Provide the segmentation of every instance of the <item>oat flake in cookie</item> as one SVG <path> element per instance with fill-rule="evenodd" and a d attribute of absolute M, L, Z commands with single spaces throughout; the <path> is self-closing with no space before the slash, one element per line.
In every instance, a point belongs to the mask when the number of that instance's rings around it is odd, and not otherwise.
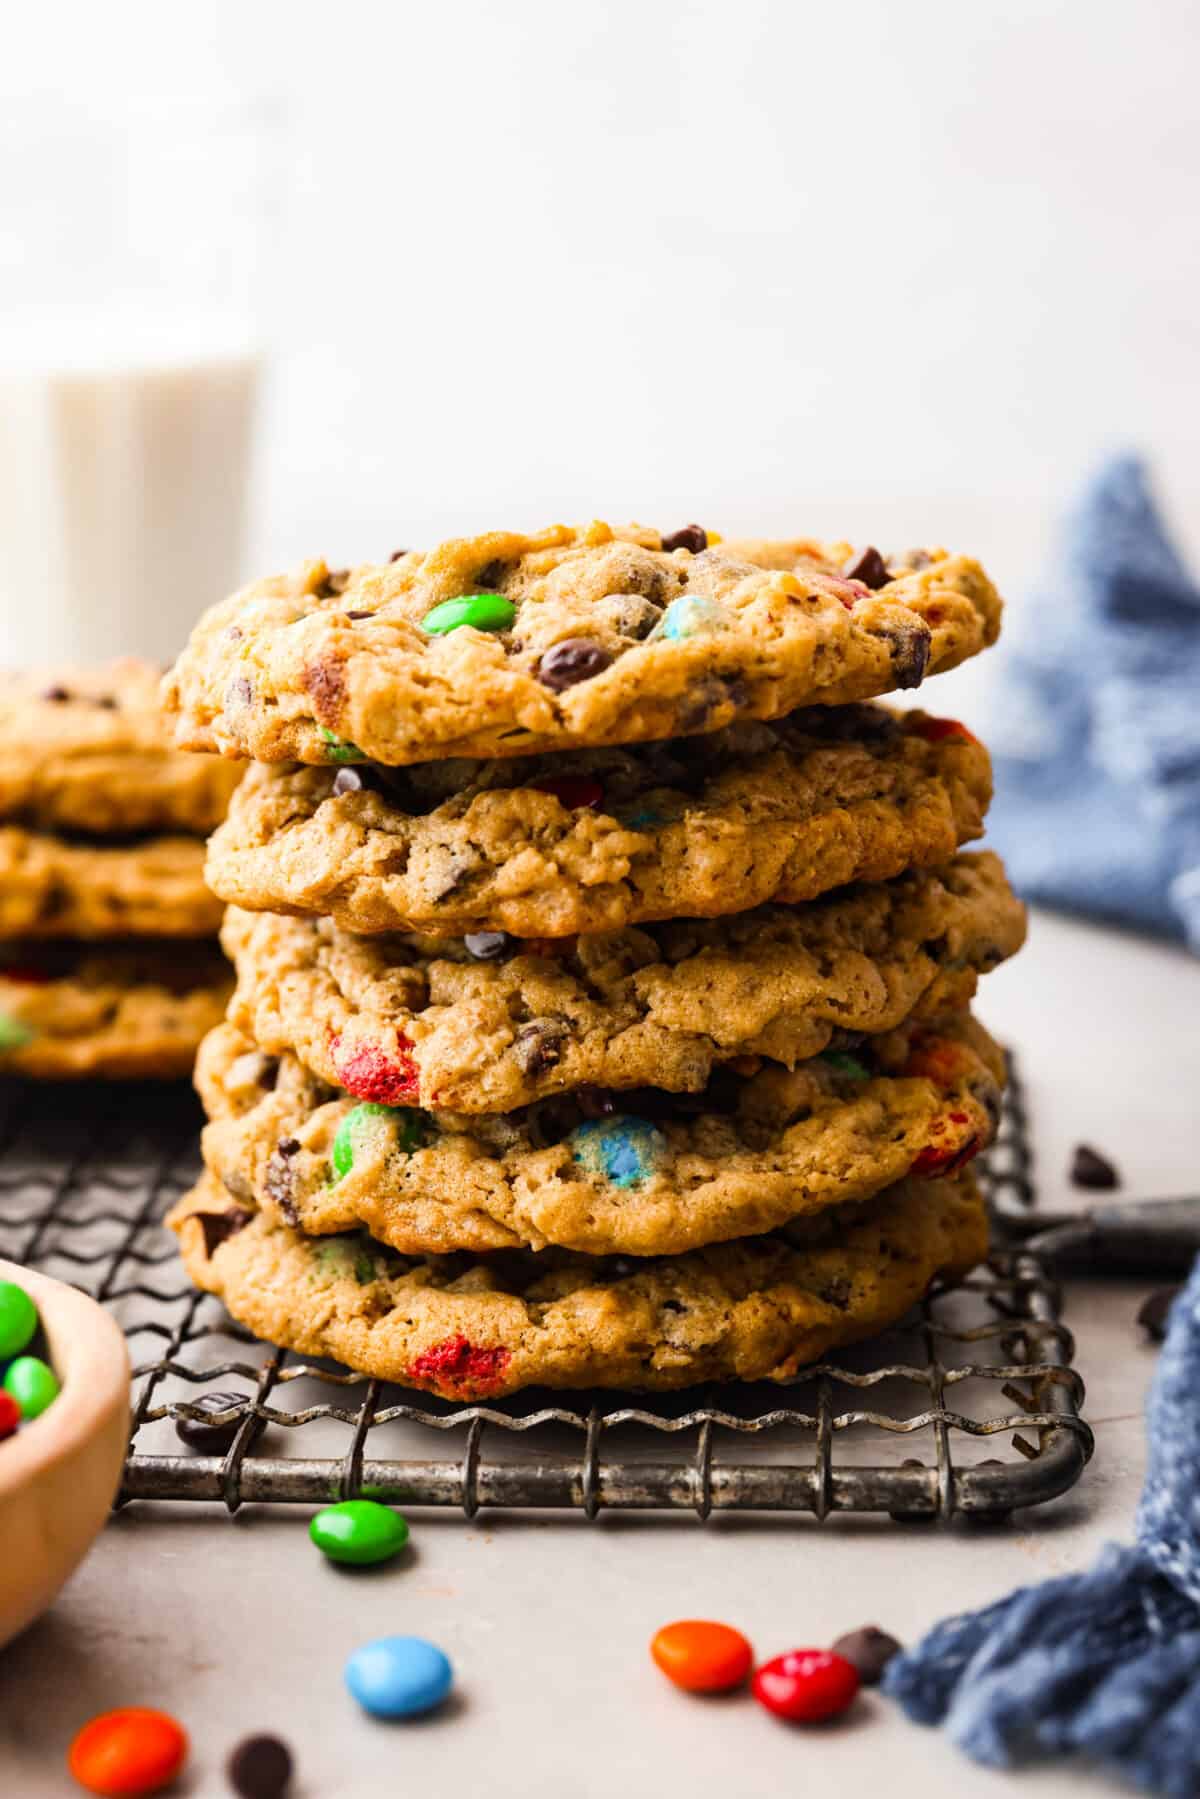
<path fill-rule="evenodd" d="M 739 719 L 776 718 L 806 704 L 840 705 L 910 686 L 979 652 L 998 636 L 1001 605 L 994 588 L 976 561 L 936 550 L 898 567 L 868 565 L 869 581 L 842 572 L 855 556 L 852 546 L 808 544 L 782 568 L 732 554 L 697 526 L 675 537 L 595 523 L 579 531 L 557 526 L 535 536 L 496 532 L 334 575 L 319 561 L 294 575 L 260 581 L 205 614 L 163 688 L 166 710 L 178 747 L 275 762 L 349 765 L 364 757 L 390 766 L 456 756 L 494 757 L 658 739 L 717 730 Z"/>
<path fill-rule="evenodd" d="M 701 1091 L 719 1065 L 760 1056 L 788 1065 L 854 1042 L 858 1033 L 887 1033 L 911 1015 L 932 1018 L 962 1009 L 973 997 L 979 976 L 1016 952 L 1025 937 L 1024 911 L 994 854 L 963 854 L 939 871 L 913 872 L 892 882 L 840 891 L 805 907 L 769 907 L 714 921 L 677 921 L 595 935 L 529 941 L 501 932 L 473 933 L 462 939 L 352 935 L 329 922 L 230 909 L 221 939 L 239 977 L 229 1019 L 270 1055 L 292 1050 L 322 1081 L 356 1091 L 356 1070 L 367 1073 L 366 1099 L 387 1071 L 416 1105 L 463 1112 L 505 1112 L 578 1086 Z"/>
<path fill-rule="evenodd" d="M 714 1379 L 787 1379 L 831 1348 L 870 1337 L 903 1317 L 936 1277 L 963 1275 L 987 1253 L 987 1214 L 971 1176 L 934 1182 L 907 1180 L 835 1222 L 815 1220 L 768 1235 L 641 1263 L 548 1252 L 411 1259 L 390 1253 L 364 1233 L 314 1240 L 264 1215 L 252 1216 L 209 1251 L 197 1215 L 227 1209 L 228 1197 L 210 1174 L 171 1213 L 187 1271 L 196 1284 L 221 1298 L 234 1318 L 267 1341 L 310 1355 L 327 1355 L 360 1372 L 464 1401 L 497 1397 L 526 1387 L 672 1389 Z"/>
<path fill-rule="evenodd" d="M 353 932 L 417 931 L 437 936 L 503 932 L 531 937 L 605 931 L 647 920 L 725 915 L 772 901 L 799 903 L 852 881 L 886 881 L 908 868 L 938 866 L 980 833 L 991 794 L 991 765 L 985 748 L 954 720 L 857 705 L 807 709 L 769 723 L 745 722 L 697 739 L 511 760 L 429 762 L 398 771 L 374 766 L 253 768 L 210 844 L 206 875 L 221 898 L 249 909 L 326 915 Z"/>
<path fill-rule="evenodd" d="M 701 1095 L 673 1095 L 643 1087 L 623 1095 L 585 1087 L 504 1116 L 427 1112 L 402 1100 L 403 1086 L 364 1085 L 354 1098 L 319 1081 L 292 1054 L 270 1059 L 231 1025 L 220 1026 L 200 1049 L 195 1079 L 210 1122 L 203 1133 L 202 1154 L 233 1200 L 317 1236 L 364 1226 L 379 1240 L 408 1254 L 556 1244 L 588 1254 L 663 1255 L 772 1229 L 793 1218 L 860 1201 L 906 1175 L 952 1176 L 991 1141 L 999 1114 L 1003 1056 L 982 1028 L 966 1017 L 906 1025 L 848 1051 L 828 1052 L 790 1069 L 765 1063 L 752 1075 L 720 1070 Z"/>

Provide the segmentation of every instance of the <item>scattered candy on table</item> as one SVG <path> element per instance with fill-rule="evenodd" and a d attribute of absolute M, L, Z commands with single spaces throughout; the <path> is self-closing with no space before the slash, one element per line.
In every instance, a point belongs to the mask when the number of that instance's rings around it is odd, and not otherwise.
<path fill-rule="evenodd" d="M 681 1620 L 662 1627 L 651 1640 L 650 1653 L 657 1666 L 674 1684 L 690 1692 L 724 1692 L 742 1684 L 750 1672 L 753 1656 L 751 1645 L 744 1635 L 733 1627 L 717 1622 L 701 1620 Z"/>
<path fill-rule="evenodd" d="M 293 1758 L 287 1745 L 280 1738 L 264 1734 L 246 1738 L 235 1747 L 228 1758 L 226 1769 L 230 1784 L 241 1799 L 283 1799 L 293 1773 Z"/>
<path fill-rule="evenodd" d="M 24 1289 L 13 1282 L 0 1282 L 0 1361 L 18 1355 L 30 1343 L 38 1328 L 38 1314 L 34 1303 Z"/>
<path fill-rule="evenodd" d="M 390 1559 L 399 1553 L 408 1541 L 409 1531 L 407 1523 L 401 1514 L 378 1502 L 360 1499 L 340 1502 L 324 1509 L 314 1516 L 309 1527 L 310 1539 L 330 1561 L 359 1566 L 376 1564 Z"/>
<path fill-rule="evenodd" d="M 68 1753 L 68 1768 L 75 1780 L 89 1792 L 112 1799 L 156 1793 L 173 1781 L 184 1765 L 189 1747 L 186 1733 L 175 1719 L 156 1709 L 129 1707 L 108 1712 L 91 1719 L 76 1735 Z"/>
<path fill-rule="evenodd" d="M 860 1676 L 855 1666 L 842 1655 L 827 1650 L 797 1649 L 776 1657 L 761 1666 L 753 1677 L 752 1690 L 756 1699 L 774 1715 L 793 1722 L 818 1722 L 837 1716 L 848 1708 L 859 1690 Z"/>
<path fill-rule="evenodd" d="M 447 1697 L 454 1677 L 450 1661 L 436 1645 L 416 1636 L 391 1636 L 365 1644 L 353 1652 L 345 1664 L 344 1679 L 351 1694 L 369 1714 L 387 1718 L 402 1718 L 420 1715 L 435 1708 Z"/>
<path fill-rule="evenodd" d="M 16 1402 L 25 1421 L 31 1420 L 41 1415 L 59 1395 L 60 1387 L 57 1378 L 47 1363 L 35 1356 L 24 1355 L 11 1362 L 4 1376 L 4 1389 Z"/>
<path fill-rule="evenodd" d="M 244 1412 L 240 1410 L 237 1415 L 221 1422 L 210 1422 L 206 1419 L 193 1419 L 181 1417 L 175 1420 L 176 1435 L 190 1448 L 204 1454 L 224 1454 L 231 1446 L 244 1420 Z M 245 1395 L 230 1391 L 211 1391 L 190 1402 L 198 1412 L 218 1415 L 245 1406 Z"/>

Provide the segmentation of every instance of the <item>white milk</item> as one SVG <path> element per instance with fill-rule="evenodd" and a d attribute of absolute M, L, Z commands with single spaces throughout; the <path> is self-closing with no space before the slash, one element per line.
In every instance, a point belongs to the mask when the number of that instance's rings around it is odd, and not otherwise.
<path fill-rule="evenodd" d="M 132 652 L 169 663 L 201 610 L 230 591 L 241 575 L 242 540 L 260 357 L 208 328 L 107 332 L 103 342 L 80 343 L 77 317 L 69 330 L 47 329 L 34 338 L 0 344 L 0 665 L 10 667 L 66 661 L 93 662 Z"/>

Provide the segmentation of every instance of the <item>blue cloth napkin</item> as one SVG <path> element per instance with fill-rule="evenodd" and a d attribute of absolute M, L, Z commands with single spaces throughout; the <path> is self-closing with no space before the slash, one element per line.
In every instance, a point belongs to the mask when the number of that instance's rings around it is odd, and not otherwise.
<path fill-rule="evenodd" d="M 955 1743 L 981 1763 L 1009 1768 L 1064 1752 L 1086 1756 L 1150 1792 L 1172 1799 L 1193 1799 L 1200 1790 L 1200 1402 L 1200 1260 L 1174 1305 L 1147 1411 L 1149 1465 L 1132 1548 L 1108 1546 L 1093 1569 L 1020 1590 L 983 1611 L 951 1619 L 935 1628 L 917 1647 L 892 1659 L 882 1685 L 917 1722 L 943 1723 Z"/>
<path fill-rule="evenodd" d="M 1143 462 L 1123 455 L 1099 469 L 1068 516 L 1048 581 L 1024 605 L 1010 609 L 988 740 L 995 764 L 996 798 L 989 820 L 989 839 L 1005 857 L 1014 884 L 1027 898 L 1182 939 L 1200 952 L 1200 592 L 1171 542 L 1151 496 Z"/>

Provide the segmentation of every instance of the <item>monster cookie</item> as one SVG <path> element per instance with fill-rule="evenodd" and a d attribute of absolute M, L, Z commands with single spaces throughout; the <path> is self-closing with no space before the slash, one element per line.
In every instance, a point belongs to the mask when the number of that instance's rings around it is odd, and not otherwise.
<path fill-rule="evenodd" d="M 440 936 L 500 930 L 528 937 L 607 931 L 644 920 L 722 915 L 775 901 L 800 902 L 852 881 L 889 879 L 911 866 L 937 866 L 981 832 L 992 785 L 988 753 L 960 724 L 916 712 L 900 715 L 878 705 L 804 711 L 772 723 L 744 723 L 702 738 L 655 745 L 483 763 L 428 763 L 396 773 L 376 768 L 251 770 L 210 846 L 207 877 L 221 898 L 250 909 L 321 914 L 356 932 L 417 931 Z"/>
<path fill-rule="evenodd" d="M 268 1341 L 310 1355 L 330 1356 L 360 1372 L 461 1400 L 493 1399 L 526 1386 L 676 1388 L 712 1379 L 786 1379 L 831 1348 L 868 1337 L 903 1317 L 937 1277 L 963 1275 L 987 1253 L 986 1213 L 973 1180 L 905 1181 L 832 1225 L 822 1219 L 743 1241 L 642 1263 L 556 1253 L 409 1259 L 390 1252 L 364 1234 L 311 1240 L 265 1214 L 254 1215 L 231 1203 L 211 1174 L 175 1208 L 168 1222 L 179 1234 L 186 1271 L 199 1286 L 221 1298 L 235 1319 Z"/>
<path fill-rule="evenodd" d="M 29 830 L 17 825 L 0 826 L 0 937 L 56 937 L 90 939 L 142 936 L 188 937 L 213 936 L 220 925 L 223 908 L 204 883 L 204 843 L 198 838 L 182 836 L 148 837 L 125 842 L 82 841 Z"/>
<path fill-rule="evenodd" d="M 655 531 L 592 525 L 582 531 L 556 527 L 533 537 L 500 531 L 341 573 L 311 562 L 295 576 L 261 581 L 207 612 L 163 687 L 177 746 L 267 761 L 350 764 L 366 757 L 391 766 L 447 757 L 495 757 L 642 741 L 716 730 L 738 719 L 775 718 L 807 704 L 839 705 L 918 685 L 925 674 L 954 666 L 994 641 L 999 629 L 1000 598 L 976 561 L 937 550 L 903 566 L 867 565 L 845 545 L 816 546 L 785 571 L 731 556 L 696 526 L 664 539 Z M 845 575 L 848 556 L 859 574 Z"/>
<path fill-rule="evenodd" d="M 64 670 L 38 675 L 0 674 L 0 817 L 43 831 L 61 830 L 96 835 L 162 832 L 207 833 L 221 820 L 241 771 L 211 758 L 187 756 L 166 747 L 159 705 L 160 670 L 147 663 L 125 658 L 97 671 Z"/>
<path fill-rule="evenodd" d="M 665 1254 L 774 1228 L 794 1217 L 861 1200 L 904 1176 L 955 1173 L 992 1138 L 999 1112 L 1000 1053 L 982 1028 L 965 1016 L 865 1039 L 856 1051 L 826 1052 L 790 1069 L 769 1062 L 748 1076 L 720 1070 L 701 1095 L 674 1095 L 644 1087 L 622 1095 L 586 1087 L 505 1116 L 426 1112 L 404 1104 L 402 1088 L 380 1083 L 365 1102 L 332 1090 L 289 1053 L 272 1059 L 227 1024 L 202 1045 L 195 1078 L 210 1119 L 202 1139 L 203 1157 L 234 1198 L 311 1234 L 328 1234 L 363 1225 L 379 1240 L 408 1254 L 554 1244 L 585 1253 Z"/>
<path fill-rule="evenodd" d="M 702 1091 L 716 1065 L 746 1056 L 765 1056 L 788 1066 L 868 1033 L 888 1032 L 911 1015 L 934 1017 L 962 1009 L 972 998 L 979 974 L 1016 952 L 1024 938 L 1024 914 L 994 854 L 962 855 L 945 868 L 838 894 L 802 908 L 770 907 L 711 922 L 677 922 L 583 937 L 526 941 L 491 930 L 452 940 L 402 936 L 358 937 L 320 921 L 230 910 L 221 939 L 239 975 L 229 1019 L 266 1052 L 292 1051 L 322 1080 L 363 1099 L 391 1099 L 458 1112 L 507 1112 L 553 1093 L 584 1086 Z"/>
<path fill-rule="evenodd" d="M 51 1079 L 78 1077 L 180 1077 L 190 1074 L 200 1039 L 221 1020 L 230 989 L 229 970 L 215 943 L 182 941 L 94 946 L 60 943 L 4 946 L 6 960 L 0 967 L 0 1073 Z"/>

